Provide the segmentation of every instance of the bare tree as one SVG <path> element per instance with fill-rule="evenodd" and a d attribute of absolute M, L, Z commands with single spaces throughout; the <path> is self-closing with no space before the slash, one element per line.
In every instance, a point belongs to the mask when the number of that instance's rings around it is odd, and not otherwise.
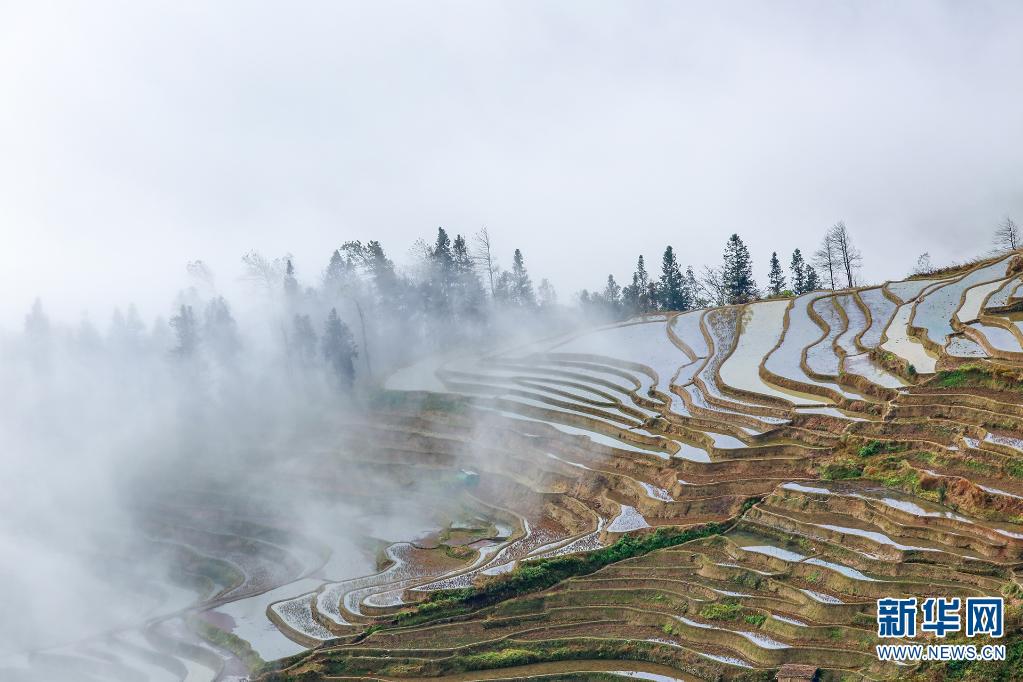
<path fill-rule="evenodd" d="M 725 305 L 727 301 L 727 290 L 724 277 L 724 273 L 720 267 L 703 266 L 698 282 L 699 288 L 698 296 L 713 305 Z"/>
<path fill-rule="evenodd" d="M 492 300 L 495 296 L 495 274 L 497 270 L 497 265 L 493 257 L 491 241 L 487 228 L 484 227 L 474 235 L 474 241 L 473 258 L 479 266 L 485 270 L 488 277 Z"/>
<path fill-rule="evenodd" d="M 915 266 L 911 274 L 923 274 L 931 272 L 933 268 L 929 252 L 923 252 L 918 258 Z"/>
<path fill-rule="evenodd" d="M 847 287 L 852 288 L 855 284 L 855 272 L 862 264 L 862 255 L 856 247 L 852 244 L 849 232 L 843 221 L 838 221 L 829 231 L 826 240 L 830 239 L 837 256 L 838 264 L 846 276 Z"/>
<path fill-rule="evenodd" d="M 208 292 L 215 291 L 214 275 L 211 269 L 201 260 L 190 261 L 186 265 L 186 270 L 193 279 Z"/>
<path fill-rule="evenodd" d="M 838 267 L 838 256 L 836 246 L 832 238 L 830 229 L 825 235 L 824 239 L 821 245 L 813 254 L 813 265 L 820 271 L 827 273 L 829 280 L 830 288 L 835 290 L 835 273 Z"/>
<path fill-rule="evenodd" d="M 994 237 L 995 250 L 1000 251 L 1013 251 L 1019 249 L 1023 242 L 1018 225 L 1013 221 L 1011 217 L 1006 217 L 1004 221 L 997 227 Z"/>
<path fill-rule="evenodd" d="M 264 289 L 267 294 L 271 294 L 282 285 L 285 274 L 287 261 L 291 259 L 290 253 L 284 257 L 271 260 L 257 251 L 252 251 L 242 256 L 242 261 L 245 267 L 245 273 L 244 278 L 253 282 L 258 286 Z"/>

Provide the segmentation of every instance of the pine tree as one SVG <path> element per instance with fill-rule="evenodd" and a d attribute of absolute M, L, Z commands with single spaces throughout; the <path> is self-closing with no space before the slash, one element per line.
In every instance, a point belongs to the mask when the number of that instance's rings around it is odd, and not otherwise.
<path fill-rule="evenodd" d="M 727 304 L 738 304 L 747 303 L 758 298 L 759 294 L 752 270 L 752 259 L 746 246 L 737 234 L 732 234 L 727 243 L 723 258 L 724 262 L 722 271 L 726 300 Z"/>
<path fill-rule="evenodd" d="M 814 267 L 808 264 L 804 268 L 804 293 L 818 290 L 822 288 L 818 273 Z"/>
<path fill-rule="evenodd" d="M 334 378 L 343 388 L 349 388 L 353 385 L 355 374 L 355 360 L 359 354 L 350 330 L 338 315 L 336 308 L 331 308 L 326 323 L 322 343 L 322 353 L 333 373 Z"/>
<path fill-rule="evenodd" d="M 463 236 L 457 235 L 452 247 L 452 264 L 454 275 L 454 302 L 457 314 L 464 319 L 477 319 L 482 316 L 485 295 L 482 283 L 477 273 L 474 260 L 469 251 L 467 243 Z"/>
<path fill-rule="evenodd" d="M 781 296 L 786 284 L 786 279 L 784 275 L 776 252 L 773 252 L 770 263 L 769 281 L 770 283 L 770 292 L 771 296 Z"/>
<path fill-rule="evenodd" d="M 531 308 L 536 306 L 536 299 L 532 283 L 524 263 L 524 259 L 520 250 L 515 248 L 513 257 L 512 280 L 512 302 L 519 307 L 526 308 Z"/>
<path fill-rule="evenodd" d="M 635 291 L 635 303 L 636 307 L 640 313 L 645 313 L 651 310 L 652 306 L 649 296 L 650 286 L 650 280 L 645 266 L 644 255 L 639 255 L 637 262 L 636 270 L 633 276 L 633 281 L 632 285 Z"/>
<path fill-rule="evenodd" d="M 334 301 L 355 285 L 357 281 L 357 265 L 350 252 L 343 256 L 341 249 L 335 249 L 332 254 L 327 267 L 323 275 L 324 290 L 329 300 Z"/>
<path fill-rule="evenodd" d="M 176 338 L 176 345 L 171 352 L 180 358 L 189 358 L 194 356 L 198 349 L 199 341 L 198 328 L 192 307 L 188 305 L 181 305 L 178 314 L 172 317 L 169 322 L 170 326 L 174 331 Z"/>
<path fill-rule="evenodd" d="M 506 305 L 512 305 L 515 301 L 515 284 L 514 277 L 511 272 L 503 271 L 499 273 L 495 283 L 494 297 L 496 302 Z"/>
<path fill-rule="evenodd" d="M 455 282 L 454 261 L 450 239 L 443 227 L 438 227 L 437 237 L 433 248 L 428 250 L 428 267 L 429 273 L 428 280 L 423 283 L 423 290 L 430 315 L 430 319 L 443 325 L 445 320 L 452 314 L 452 300 L 455 295 Z"/>
<path fill-rule="evenodd" d="M 286 260 L 285 274 L 283 281 L 283 288 L 286 300 L 290 303 L 294 303 L 297 299 L 299 288 L 295 274 L 295 270 L 291 257 Z"/>
<path fill-rule="evenodd" d="M 441 227 L 438 227 L 438 232 L 432 252 L 433 258 L 445 265 L 450 265 L 453 260 L 453 254 L 451 248 L 451 241 L 445 230 Z"/>
<path fill-rule="evenodd" d="M 663 310 L 685 310 L 687 307 L 683 291 L 683 276 L 672 246 L 666 246 L 662 259 L 662 269 L 658 289 L 659 306 Z"/>
<path fill-rule="evenodd" d="M 226 301 L 223 297 L 217 297 L 210 300 L 204 312 L 203 336 L 206 346 L 221 363 L 227 364 L 233 361 L 241 348 L 241 342 L 236 323 Z"/>
<path fill-rule="evenodd" d="M 645 267 L 644 257 L 639 255 L 636 269 L 632 276 L 632 283 L 622 289 L 622 304 L 628 315 L 646 313 L 653 307 L 650 299 L 651 283 Z"/>
<path fill-rule="evenodd" d="M 393 262 L 387 257 L 380 241 L 369 241 L 366 246 L 363 258 L 368 274 L 373 281 L 379 295 L 386 296 L 396 290 L 397 278 Z"/>
<path fill-rule="evenodd" d="M 616 316 L 620 314 L 622 306 L 621 293 L 621 287 L 617 283 L 613 275 L 609 274 L 607 278 L 606 284 L 603 292 L 602 297 L 610 313 Z"/>
<path fill-rule="evenodd" d="M 797 295 L 801 295 L 807 291 L 806 282 L 806 275 L 807 267 L 801 252 L 797 247 L 793 252 L 790 264 L 790 271 L 792 278 L 792 286 L 793 292 Z"/>

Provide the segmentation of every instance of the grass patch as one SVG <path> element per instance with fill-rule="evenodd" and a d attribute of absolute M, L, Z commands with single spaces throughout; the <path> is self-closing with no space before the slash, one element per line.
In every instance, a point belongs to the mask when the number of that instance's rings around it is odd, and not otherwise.
<path fill-rule="evenodd" d="M 950 389 L 974 387 L 985 388 L 1003 391 L 1023 391 L 1023 382 L 1019 373 L 1009 370 L 1002 370 L 977 363 L 968 363 L 951 370 L 939 371 L 931 383 L 937 387 Z"/>

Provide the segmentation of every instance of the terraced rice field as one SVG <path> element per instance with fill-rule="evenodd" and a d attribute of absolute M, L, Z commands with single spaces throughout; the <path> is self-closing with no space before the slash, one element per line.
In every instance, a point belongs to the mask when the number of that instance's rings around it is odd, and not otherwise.
<path fill-rule="evenodd" d="M 991 319 L 984 302 L 1006 288 L 1004 260 L 937 279 L 887 283 L 886 287 L 797 298 L 641 321 L 480 359 L 473 365 L 474 381 L 488 389 L 463 393 L 454 373 L 437 368 L 457 411 L 407 406 L 437 439 L 472 430 L 495 458 L 459 453 L 458 460 L 480 474 L 474 495 L 515 514 L 517 527 L 467 573 L 421 585 L 371 612 L 332 592 L 331 609 L 340 603 L 346 622 L 316 614 L 324 596 L 312 601 L 313 618 L 336 634 L 335 640 L 288 663 L 286 676 L 329 669 L 335 674 L 394 678 L 503 679 L 572 675 L 628 679 L 717 679 L 769 673 L 785 663 L 809 663 L 827 677 L 900 678 L 913 671 L 876 659 L 875 601 L 882 596 L 1007 595 L 1016 604 L 1023 540 L 1023 410 L 1014 394 L 983 378 L 985 366 L 1012 378 L 1006 358 L 992 358 L 972 335 L 985 334 L 1007 348 L 1011 319 Z M 534 557 L 597 557 L 563 565 L 560 578 L 531 585 L 519 566 L 545 567 Z M 528 382 L 531 391 L 558 386 L 558 400 L 527 400 L 507 386 Z M 622 537 L 645 538 L 644 550 L 623 551 Z M 961 382 L 955 369 L 966 361 L 977 383 Z M 910 324 L 920 305 L 926 328 Z M 472 588 L 467 593 L 434 592 L 439 587 Z"/>
<path fill-rule="evenodd" d="M 886 339 L 881 348 L 902 358 L 912 366 L 916 372 L 929 374 L 935 371 L 937 357 L 928 350 L 921 339 L 909 331 L 909 327 L 915 303 L 902 304 L 897 310 L 885 332 Z"/>
<path fill-rule="evenodd" d="M 974 336 L 1008 347 L 1010 312 L 995 313 L 988 297 L 1004 291 L 1004 261 L 950 274 L 946 280 L 915 280 L 851 292 L 817 292 L 797 298 L 638 320 L 482 356 L 431 359 L 394 374 L 363 419 L 343 424 L 331 445 L 308 456 L 309 484 L 383 512 L 384 502 L 350 476 L 352 468 L 428 486 L 443 503 L 397 530 L 335 545 L 263 510 L 211 527 L 219 496 L 206 490 L 165 504 L 147 532 L 178 549 L 206 587 L 150 621 L 111 639 L 35 655 L 0 676 L 12 680 L 58 656 L 81 659 L 82 679 L 211 680 L 261 674 L 268 680 L 342 679 L 769 679 L 785 663 L 809 664 L 826 679 L 898 679 L 937 672 L 880 662 L 876 655 L 876 599 L 892 596 L 1006 596 L 1011 637 L 1018 637 L 1023 541 L 1023 367 L 1010 355 L 995 358 Z M 912 320 L 922 303 L 940 347 L 926 349 Z M 346 463 L 345 478 L 333 475 L 340 456 Z"/>
<path fill-rule="evenodd" d="M 922 294 L 919 302 L 914 306 L 910 322 L 911 327 L 919 330 L 917 335 L 921 340 L 930 342 L 931 346 L 943 346 L 947 338 L 953 331 L 951 322 L 963 304 L 963 299 L 971 289 L 984 283 L 997 282 L 1004 278 L 1007 258 L 983 267 L 979 267 L 946 284 L 928 289 Z"/>
<path fill-rule="evenodd" d="M 882 336 L 898 306 L 884 292 L 884 288 L 879 287 L 857 291 L 857 294 L 869 314 L 869 323 L 867 327 L 855 340 L 863 349 L 870 349 L 878 347 L 882 341 Z"/>

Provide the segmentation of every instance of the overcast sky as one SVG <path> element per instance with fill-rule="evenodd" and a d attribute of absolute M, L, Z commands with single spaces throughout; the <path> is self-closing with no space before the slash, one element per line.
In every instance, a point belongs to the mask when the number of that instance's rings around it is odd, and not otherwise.
<path fill-rule="evenodd" d="M 379 239 L 399 262 L 417 237 L 431 238 L 440 224 L 457 234 L 489 227 L 506 267 L 515 246 L 522 249 L 533 276 L 551 278 L 564 300 L 581 287 L 598 287 L 609 271 L 625 281 L 639 252 L 655 263 L 668 242 L 680 250 L 682 263 L 715 263 L 733 230 L 747 240 L 764 281 L 770 251 L 813 250 L 827 225 L 844 218 L 865 257 L 866 280 L 903 276 L 923 250 L 939 263 L 984 251 L 994 225 L 1010 213 L 1023 219 L 1023 3 L 807 2 L 413 2 L 54 2 L 0 1 L 0 323 L 15 327 L 36 294 L 56 314 L 75 321 L 84 311 L 104 326 L 112 304 L 137 301 L 146 315 L 166 314 L 188 260 L 205 259 L 227 289 L 236 284 L 243 252 L 295 253 L 300 276 L 315 278 L 336 246 L 348 239 Z"/>

